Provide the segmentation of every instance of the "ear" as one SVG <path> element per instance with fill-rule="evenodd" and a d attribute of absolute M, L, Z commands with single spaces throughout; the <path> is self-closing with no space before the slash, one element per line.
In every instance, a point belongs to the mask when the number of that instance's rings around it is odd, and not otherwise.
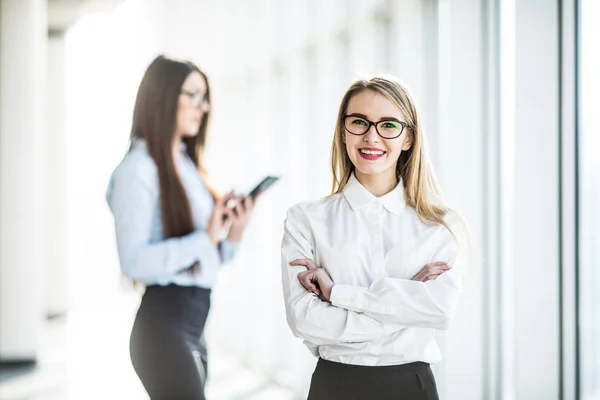
<path fill-rule="evenodd" d="M 413 135 L 412 130 L 407 129 L 407 135 L 402 147 L 402 151 L 408 151 L 412 147 L 413 141 Z"/>

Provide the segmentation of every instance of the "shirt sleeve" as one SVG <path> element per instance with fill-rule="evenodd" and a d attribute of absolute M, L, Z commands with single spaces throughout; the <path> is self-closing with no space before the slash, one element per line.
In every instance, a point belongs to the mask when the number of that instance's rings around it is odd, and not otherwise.
<path fill-rule="evenodd" d="M 218 251 L 219 250 L 220 259 L 223 264 L 231 262 L 235 257 L 238 251 L 240 242 L 236 242 L 225 239 L 219 243 Z"/>
<path fill-rule="evenodd" d="M 141 165 L 126 165 L 117 171 L 113 177 L 107 198 L 114 217 L 118 253 L 122 271 L 127 276 L 132 279 L 141 281 L 154 280 L 163 276 L 168 276 L 188 268 L 198 261 L 200 265 L 200 274 L 205 273 L 207 268 L 217 268 L 221 262 L 216 244 L 214 245 L 205 231 L 199 230 L 184 236 L 151 243 L 152 223 L 159 199 L 158 186 L 154 181 L 157 177 Z"/>
<path fill-rule="evenodd" d="M 307 291 L 301 284 L 297 276 L 300 272 L 307 271 L 304 267 L 289 266 L 291 261 L 301 258 L 314 258 L 310 228 L 300 209 L 296 206 L 289 210 L 284 225 L 284 234 L 282 244 L 282 279 L 287 321 L 294 335 L 316 345 L 326 345 L 351 342 L 363 342 L 379 338 L 402 329 L 401 325 L 391 322 L 384 322 L 367 315 L 351 310 L 336 307 L 326 302 L 320 300 L 318 296 Z"/>
<path fill-rule="evenodd" d="M 441 275 L 436 280 L 424 282 L 384 277 L 375 280 L 368 288 L 351 285 L 337 284 L 332 288 L 331 299 L 332 303 L 339 307 L 363 313 L 380 321 L 394 322 L 413 327 L 433 328 L 444 330 L 448 328 L 455 313 L 462 288 L 462 272 L 464 268 L 464 258 L 461 253 L 460 247 L 455 237 L 448 232 L 444 236 L 444 241 L 435 253 L 432 262 L 441 261 L 447 262 L 452 268 Z"/>

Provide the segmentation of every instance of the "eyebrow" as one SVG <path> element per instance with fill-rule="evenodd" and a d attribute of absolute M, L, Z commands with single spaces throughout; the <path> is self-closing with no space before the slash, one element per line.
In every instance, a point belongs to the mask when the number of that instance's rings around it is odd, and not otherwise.
<path fill-rule="evenodd" d="M 377 122 L 386 121 L 393 121 L 407 123 L 404 121 L 402 121 L 394 117 L 383 117 Z M 351 116 L 358 117 L 368 120 L 370 119 L 365 115 L 360 113 L 350 113 L 352 114 L 347 114 L 347 116 Z"/>

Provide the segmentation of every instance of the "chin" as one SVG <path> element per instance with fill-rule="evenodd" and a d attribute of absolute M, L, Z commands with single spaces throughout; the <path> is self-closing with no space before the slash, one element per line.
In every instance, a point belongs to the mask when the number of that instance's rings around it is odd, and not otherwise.
<path fill-rule="evenodd" d="M 191 130 L 183 134 L 185 135 L 182 136 L 187 137 L 194 137 L 198 135 L 198 129 L 194 130 L 196 131 L 191 131 Z"/>
<path fill-rule="evenodd" d="M 362 159 L 358 160 L 353 160 L 352 164 L 354 164 L 356 170 L 363 174 L 368 175 L 378 174 L 379 173 L 386 169 L 384 167 L 380 165 L 376 165 L 373 163 L 365 162 L 364 163 Z"/>
<path fill-rule="evenodd" d="M 366 167 L 368 168 L 356 168 L 358 171 L 364 175 L 376 175 L 382 172 L 384 170 L 380 168 L 372 168 Z"/>
<path fill-rule="evenodd" d="M 355 169 L 364 175 L 377 175 L 387 173 L 390 169 L 394 169 L 395 167 L 393 164 L 391 165 L 380 163 L 382 164 L 369 164 L 365 165 L 364 163 L 355 163 Z"/>

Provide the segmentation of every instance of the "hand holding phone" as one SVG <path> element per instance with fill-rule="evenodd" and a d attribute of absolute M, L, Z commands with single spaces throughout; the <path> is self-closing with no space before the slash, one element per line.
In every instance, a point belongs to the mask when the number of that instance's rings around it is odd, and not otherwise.
<path fill-rule="evenodd" d="M 229 231 L 227 237 L 230 241 L 239 242 L 242 238 L 243 234 L 252 214 L 254 205 L 252 199 L 248 196 L 242 198 L 238 197 L 235 201 L 235 205 L 234 208 L 226 208 L 225 219 L 230 221 Z"/>
<path fill-rule="evenodd" d="M 256 185 L 248 194 L 249 195 L 241 197 L 242 201 L 245 197 L 250 197 L 253 203 L 259 195 L 265 191 L 276 182 L 279 180 L 279 177 L 271 176 L 267 176 Z M 235 199 L 231 199 L 227 202 L 227 206 L 235 212 L 236 208 L 235 207 Z"/>

